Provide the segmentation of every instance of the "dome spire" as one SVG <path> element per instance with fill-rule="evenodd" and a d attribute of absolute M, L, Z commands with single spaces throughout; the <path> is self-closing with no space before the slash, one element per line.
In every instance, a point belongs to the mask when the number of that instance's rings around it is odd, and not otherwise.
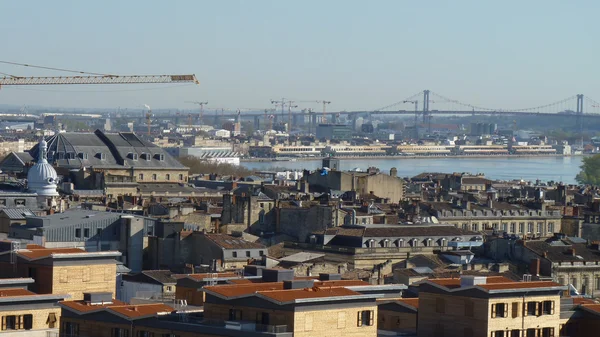
<path fill-rule="evenodd" d="M 48 163 L 47 160 L 47 144 L 45 140 L 43 139 L 42 139 L 39 144 L 39 148 L 38 163 Z"/>

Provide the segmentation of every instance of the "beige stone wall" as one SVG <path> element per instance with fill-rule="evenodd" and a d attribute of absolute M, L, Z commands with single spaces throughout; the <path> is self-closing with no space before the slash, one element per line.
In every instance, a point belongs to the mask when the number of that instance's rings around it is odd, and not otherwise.
<path fill-rule="evenodd" d="M 29 333 L 33 332 L 35 330 L 52 329 L 47 323 L 48 319 L 50 313 L 54 313 L 57 321 L 55 323 L 54 328 L 59 328 L 60 317 L 61 313 L 61 309 L 57 307 L 55 308 L 41 309 L 19 310 L 11 310 L 9 311 L 0 309 L 0 317 L 12 315 L 18 316 L 31 314 L 33 316 L 33 320 L 32 329 L 28 331 L 24 330 L 17 330 L 22 331 Z M 5 331 L 1 331 L 0 335 L 5 336 Z"/>
<path fill-rule="evenodd" d="M 295 312 L 293 331 L 295 337 L 335 336 L 354 337 L 377 337 L 377 308 L 374 303 L 373 305 L 359 306 L 350 308 L 327 310 L 319 310 L 304 312 Z M 374 316 L 372 321 L 373 325 L 369 326 L 367 325 L 359 326 L 358 321 L 360 311 L 372 311 Z"/>
<path fill-rule="evenodd" d="M 149 183 L 162 182 L 164 183 L 169 182 L 174 183 L 187 182 L 188 178 L 188 170 L 163 170 L 141 169 L 134 169 L 134 177 L 138 183 Z M 179 174 L 183 175 L 183 179 L 180 179 Z M 156 175 L 156 181 L 153 176 L 153 175 Z"/>
<path fill-rule="evenodd" d="M 52 293 L 57 294 L 67 294 L 71 295 L 71 300 L 82 300 L 84 292 L 111 292 L 115 297 L 116 277 L 116 264 L 107 264 L 84 266 L 56 266 L 53 268 L 52 281 Z"/>
<path fill-rule="evenodd" d="M 527 316 L 523 317 L 523 297 L 490 300 L 488 306 L 488 313 L 491 313 L 492 305 L 499 303 L 504 303 L 508 304 L 508 317 L 498 317 L 489 319 L 488 330 L 487 336 L 490 336 L 493 331 L 504 330 L 519 330 L 533 328 L 554 328 L 555 335 L 558 335 L 560 322 L 560 295 L 553 296 L 527 296 L 524 303 L 533 302 L 554 301 L 554 314 L 543 314 L 539 316 Z M 513 305 L 518 311 L 513 311 Z"/>
<path fill-rule="evenodd" d="M 594 265 L 584 267 L 582 262 L 576 262 L 582 265 L 580 269 L 576 269 L 570 265 L 565 268 L 561 268 L 556 265 L 553 269 L 553 275 L 554 281 L 564 285 L 572 284 L 579 292 L 583 293 L 585 287 L 585 294 L 596 297 L 600 296 L 600 266 Z M 587 264 L 594 263 L 591 262 Z"/>
<path fill-rule="evenodd" d="M 400 312 L 383 310 L 379 310 L 378 315 L 378 329 L 383 330 L 395 331 L 416 330 L 417 326 L 417 313 Z"/>
<path fill-rule="evenodd" d="M 443 331 L 444 336 L 457 336 L 467 335 L 466 330 L 472 329 L 472 336 L 490 336 L 493 331 L 521 330 L 531 328 L 554 328 L 555 335 L 558 335 L 560 319 L 560 299 L 559 295 L 549 296 L 526 296 L 525 302 L 533 302 L 554 301 L 554 314 L 543 314 L 539 316 L 523 316 L 523 297 L 510 297 L 499 299 L 482 299 L 436 294 L 421 292 L 419 298 L 418 333 L 419 337 L 436 337 Z M 492 306 L 498 303 L 503 303 L 507 305 L 506 317 L 492 316 Z M 472 306 L 472 316 L 468 316 L 467 306 Z M 442 309 L 440 313 L 440 304 Z"/>
<path fill-rule="evenodd" d="M 561 232 L 561 219 L 538 219 L 528 220 L 521 218 L 512 218 L 505 216 L 503 217 L 480 219 L 464 219 L 456 220 L 451 217 L 440 217 L 440 222 L 453 225 L 457 228 L 463 228 L 466 224 L 466 229 L 476 231 L 482 231 L 486 228 L 492 228 L 493 224 L 497 224 L 498 232 L 503 233 L 503 224 L 506 224 L 508 234 L 517 234 L 521 236 L 527 235 L 528 229 L 528 225 L 531 221 L 534 225 L 534 234 L 537 233 L 538 224 L 542 225 L 541 237 L 551 237 L 555 233 Z M 553 231 L 548 231 L 548 226 L 551 222 L 553 225 Z M 515 230 L 511 231 L 511 224 L 515 222 Z M 523 224 L 523 231 L 520 231 L 520 224 Z"/>

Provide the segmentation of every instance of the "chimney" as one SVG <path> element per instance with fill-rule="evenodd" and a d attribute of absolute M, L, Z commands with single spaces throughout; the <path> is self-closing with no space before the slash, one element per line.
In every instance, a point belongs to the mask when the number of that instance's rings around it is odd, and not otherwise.
<path fill-rule="evenodd" d="M 539 276 L 540 272 L 540 259 L 538 258 L 534 259 L 532 259 L 529 266 L 529 270 L 530 274 L 537 276 Z"/>
<path fill-rule="evenodd" d="M 487 202 L 487 207 L 491 209 L 493 209 L 493 199 L 490 197 L 488 197 Z"/>

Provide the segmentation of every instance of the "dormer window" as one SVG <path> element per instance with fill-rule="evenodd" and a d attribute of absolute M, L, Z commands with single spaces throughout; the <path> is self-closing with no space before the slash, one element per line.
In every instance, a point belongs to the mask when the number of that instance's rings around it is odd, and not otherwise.
<path fill-rule="evenodd" d="M 74 152 L 68 152 L 67 155 L 67 159 L 75 159 L 76 156 Z"/>
<path fill-rule="evenodd" d="M 79 152 L 81 153 L 78 153 L 78 157 L 81 159 L 87 160 L 88 158 L 88 154 L 83 152 Z"/>
<path fill-rule="evenodd" d="M 137 161 L 138 159 L 138 155 L 139 154 L 135 153 L 130 152 L 129 154 L 128 152 L 128 158 L 133 159 L 131 160 Z"/>
<path fill-rule="evenodd" d="M 146 160 L 147 161 L 151 161 L 152 157 L 153 156 L 149 153 L 145 153 L 144 156 Z"/>
<path fill-rule="evenodd" d="M 102 152 L 101 152 L 97 154 L 97 157 L 101 159 L 102 160 L 106 160 L 106 154 Z"/>

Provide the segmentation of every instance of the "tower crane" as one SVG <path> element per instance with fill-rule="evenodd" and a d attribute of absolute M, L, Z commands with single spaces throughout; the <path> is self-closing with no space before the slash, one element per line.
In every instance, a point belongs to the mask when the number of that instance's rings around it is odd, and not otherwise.
<path fill-rule="evenodd" d="M 291 110 L 292 108 L 296 108 L 299 106 L 297 105 L 293 105 L 291 104 L 295 102 L 293 101 L 288 101 L 288 135 L 292 130 L 292 114 Z"/>
<path fill-rule="evenodd" d="M 109 75 L 102 75 L 100 76 L 65 76 L 43 77 L 28 77 L 10 76 L 0 77 L 0 87 L 5 86 L 32 85 L 50 85 L 101 84 L 145 84 L 184 83 L 189 83 L 200 84 L 195 75 Z"/>
<path fill-rule="evenodd" d="M 409 103 L 414 104 L 415 108 L 415 122 L 414 120 L 415 127 L 418 123 L 418 113 L 419 115 L 418 108 L 418 100 L 404 100 L 403 103 Z"/>
<path fill-rule="evenodd" d="M 0 77 L 0 89 L 4 86 L 45 85 L 60 85 L 105 84 L 139 84 L 146 83 L 150 84 L 179 83 L 190 83 L 199 84 L 199 82 L 194 74 L 188 75 L 120 75 L 95 73 L 65 69 L 26 64 L 4 61 L 0 61 L 1 64 L 7 64 L 11 65 L 73 73 L 79 74 L 75 76 L 45 76 L 41 77 L 27 76 L 18 76 L 2 73 L 3 77 Z M 149 106 L 145 105 L 148 110 L 146 116 L 148 127 L 148 134 L 150 134 L 151 128 L 151 111 Z"/>
<path fill-rule="evenodd" d="M 326 105 L 329 104 L 331 104 L 331 101 L 323 100 L 314 100 L 312 101 L 300 101 L 302 102 L 306 102 L 319 103 L 323 105 L 322 116 L 321 123 L 325 124 L 326 123 L 327 123 L 326 109 Z"/>
<path fill-rule="evenodd" d="M 207 102 L 191 101 L 187 101 L 184 103 L 187 103 L 196 104 L 200 106 L 199 123 L 202 124 L 203 118 L 203 111 L 204 105 L 206 105 L 209 103 Z M 191 124 L 190 122 L 190 126 L 191 128 Z"/>

